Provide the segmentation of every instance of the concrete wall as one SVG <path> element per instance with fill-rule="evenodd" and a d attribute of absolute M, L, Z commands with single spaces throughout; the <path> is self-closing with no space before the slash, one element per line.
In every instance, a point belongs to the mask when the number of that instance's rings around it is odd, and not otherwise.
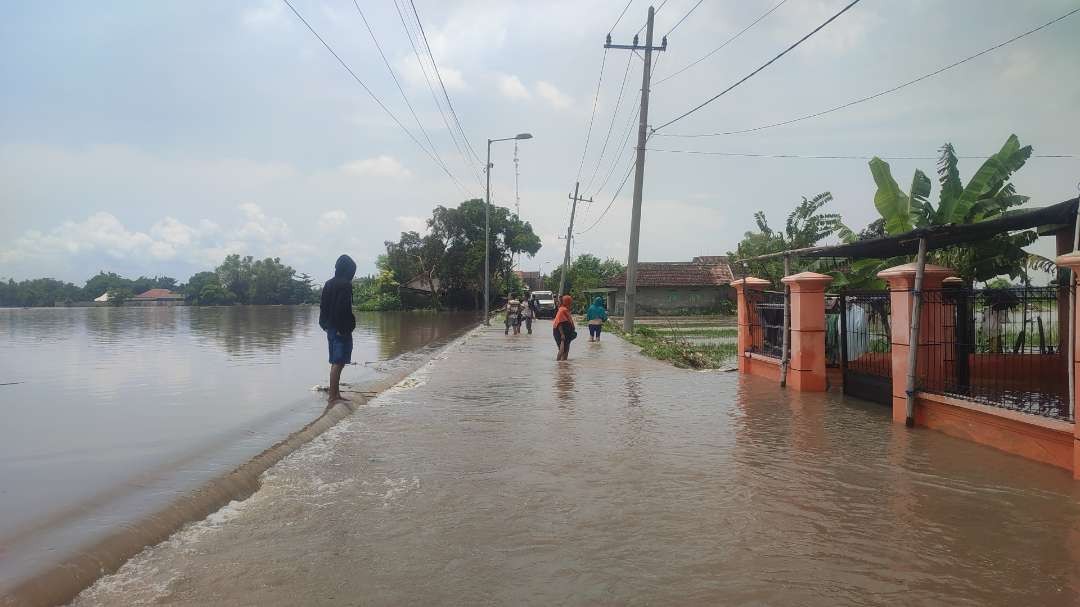
<path fill-rule="evenodd" d="M 638 287 L 637 292 L 636 313 L 641 316 L 660 315 L 675 315 L 701 313 L 714 313 L 719 311 L 723 301 L 735 302 L 735 293 L 732 287 L 726 285 L 717 287 Z M 619 288 L 614 294 L 614 300 L 609 309 L 616 315 L 622 314 L 625 303 L 625 288 Z"/>

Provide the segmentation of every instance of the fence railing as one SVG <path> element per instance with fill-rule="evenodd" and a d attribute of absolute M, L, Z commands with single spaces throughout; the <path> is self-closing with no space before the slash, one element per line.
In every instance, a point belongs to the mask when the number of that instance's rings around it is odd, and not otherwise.
<path fill-rule="evenodd" d="M 784 308 L 784 298 L 785 294 L 781 291 L 756 291 L 748 301 L 752 308 L 752 312 L 756 317 L 753 337 L 749 351 L 776 359 L 782 358 L 782 343 Z"/>
<path fill-rule="evenodd" d="M 840 335 L 840 346 L 844 371 L 880 377 L 891 377 L 891 313 L 890 296 L 888 291 L 847 292 L 840 296 L 840 310 L 842 331 Z"/>
<path fill-rule="evenodd" d="M 1060 419 L 1072 419 L 1069 409 L 1067 353 L 1068 315 L 1068 288 L 1048 287 L 969 290 L 960 288 L 923 291 L 924 314 L 917 375 L 919 390 L 962 398 L 1012 410 Z"/>

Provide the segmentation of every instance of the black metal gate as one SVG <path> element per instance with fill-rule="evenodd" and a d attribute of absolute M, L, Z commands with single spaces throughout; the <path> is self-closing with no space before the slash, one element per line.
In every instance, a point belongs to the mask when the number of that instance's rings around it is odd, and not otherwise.
<path fill-rule="evenodd" d="M 869 291 L 865 292 L 846 292 L 839 295 L 839 344 L 844 393 L 858 398 L 891 406 L 892 400 L 890 313 L 890 299 L 888 291 Z"/>

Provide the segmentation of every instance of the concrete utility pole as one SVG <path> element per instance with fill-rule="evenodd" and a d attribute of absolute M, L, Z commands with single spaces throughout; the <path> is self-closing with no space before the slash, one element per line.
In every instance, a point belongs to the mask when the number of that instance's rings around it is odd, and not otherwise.
<path fill-rule="evenodd" d="M 532 139 L 532 135 L 528 133 L 521 133 L 513 137 L 493 139 L 487 139 L 487 151 L 486 170 L 487 178 L 485 200 L 485 232 L 484 285 L 483 324 L 490 327 L 490 210 L 491 205 L 490 194 L 490 173 L 493 166 L 491 162 L 491 144 L 495 142 L 514 140 Z"/>
<path fill-rule="evenodd" d="M 650 6 L 648 10 L 645 46 L 639 46 L 636 34 L 631 45 L 616 45 L 611 43 L 611 34 L 607 36 L 605 48 L 625 49 L 633 51 L 644 50 L 643 70 L 639 125 L 631 228 L 626 279 L 626 298 L 624 310 L 623 329 L 628 332 L 633 330 L 635 311 L 636 285 L 640 228 L 640 223 L 645 157 L 645 147 L 648 125 L 648 111 L 651 75 L 652 51 L 665 51 L 668 43 L 665 36 L 660 47 L 652 46 L 655 8 Z"/>
<path fill-rule="evenodd" d="M 574 194 L 570 197 L 573 202 L 569 225 L 566 238 L 566 245 L 563 264 L 560 276 L 559 292 L 555 295 L 560 298 L 565 292 L 566 275 L 567 275 L 570 262 L 572 232 L 576 213 L 576 207 L 578 202 L 592 202 L 592 198 L 586 199 L 579 198 L 579 188 L 580 182 L 576 182 Z"/>

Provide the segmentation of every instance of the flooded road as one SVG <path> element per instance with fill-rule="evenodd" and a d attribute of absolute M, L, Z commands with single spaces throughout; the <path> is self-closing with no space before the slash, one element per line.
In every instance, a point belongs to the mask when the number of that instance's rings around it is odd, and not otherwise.
<path fill-rule="evenodd" d="M 392 605 L 403 604 L 518 605 L 640 604 L 793 605 L 1074 605 L 1080 603 L 1080 516 L 1076 485 L 1066 472 L 929 431 L 892 425 L 888 409 L 835 395 L 782 394 L 772 382 L 731 373 L 684 371 L 644 358 L 631 346 L 609 335 L 601 344 L 575 341 L 569 364 L 554 363 L 554 345 L 543 323 L 538 334 L 504 337 L 500 326 L 471 333 L 412 376 L 265 473 L 262 490 L 144 552 L 79 596 L 75 605 Z"/>
<path fill-rule="evenodd" d="M 0 309 L 0 469 L 0 587 L 47 565 L 74 547 L 131 522 L 197 488 L 209 478 L 227 472 L 320 415 L 325 406 L 325 395 L 311 390 L 315 384 L 326 384 L 328 370 L 325 334 L 317 326 L 318 308 L 307 306 L 256 306 L 211 308 L 161 307 Z M 471 314 L 360 313 L 355 338 L 354 366 L 347 367 L 342 378 L 360 388 L 399 367 L 408 366 L 415 351 L 443 342 L 476 322 Z"/>

